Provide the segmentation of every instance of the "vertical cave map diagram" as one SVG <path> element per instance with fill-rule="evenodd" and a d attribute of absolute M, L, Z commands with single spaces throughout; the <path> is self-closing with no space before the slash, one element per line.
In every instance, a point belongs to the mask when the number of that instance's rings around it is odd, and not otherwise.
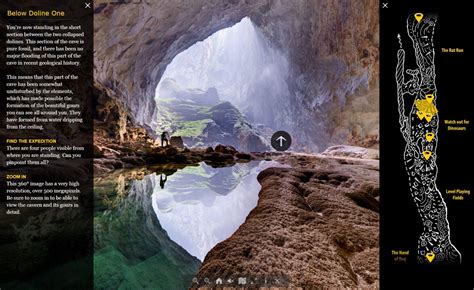
<path fill-rule="evenodd" d="M 447 206 L 436 184 L 436 179 L 438 172 L 436 161 L 436 152 L 439 122 L 438 111 L 436 107 L 436 97 L 437 93 L 435 81 L 435 54 L 433 38 L 435 33 L 436 16 L 425 16 L 419 12 L 407 17 L 407 28 L 408 34 L 413 43 L 412 48 L 415 52 L 416 64 L 416 69 L 405 69 L 405 51 L 400 40 L 400 48 L 397 53 L 396 79 L 397 85 L 397 96 L 401 131 L 406 143 L 404 154 L 404 161 L 410 187 L 410 191 L 419 213 L 423 226 L 423 230 L 418 241 L 417 260 L 421 263 L 443 262 L 460 263 L 462 255 L 450 241 L 450 230 L 447 215 Z M 405 95 L 409 98 L 411 103 L 409 112 L 405 113 Z M 410 76 L 409 80 L 404 80 L 405 73 Z"/>
<path fill-rule="evenodd" d="M 456 285 L 455 289 L 473 289 L 474 283 L 473 272 L 474 245 L 471 241 L 473 200 L 471 193 L 473 186 L 473 147 L 472 123 L 473 115 L 469 75 L 472 67 L 472 50 L 464 27 L 468 27 L 468 13 L 455 3 L 416 1 L 405 3 L 385 2 L 381 3 L 381 135 L 381 252 L 381 287 L 412 285 L 426 287 L 436 287 L 447 281 Z"/>

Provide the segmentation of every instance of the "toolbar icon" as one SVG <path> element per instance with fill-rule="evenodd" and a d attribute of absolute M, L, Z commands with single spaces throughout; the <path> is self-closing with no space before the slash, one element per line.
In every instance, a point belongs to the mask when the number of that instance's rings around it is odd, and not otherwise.
<path fill-rule="evenodd" d="M 247 279 L 244 277 L 239 277 L 238 280 L 238 284 L 241 285 L 246 285 L 247 283 Z"/>

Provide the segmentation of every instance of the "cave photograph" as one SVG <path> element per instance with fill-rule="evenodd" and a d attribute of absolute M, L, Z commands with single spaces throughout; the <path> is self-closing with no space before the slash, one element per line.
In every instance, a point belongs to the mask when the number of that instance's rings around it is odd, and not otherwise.
<path fill-rule="evenodd" d="M 469 104 L 473 50 L 464 28 L 469 26 L 469 11 L 453 1 L 315 0 L 1 0 L 0 5 L 0 285 L 0 290 L 59 290 L 63 289 L 130 290 L 295 290 L 332 289 L 473 289 L 474 248 L 472 244 L 474 153 L 473 123 L 474 111 Z"/>
<path fill-rule="evenodd" d="M 94 289 L 289 289 L 353 288 L 370 289 L 379 287 L 379 4 L 373 0 L 157 0 L 123 1 L 95 0 L 93 8 L 94 31 L 93 100 L 94 211 L 93 220 L 94 252 Z"/>

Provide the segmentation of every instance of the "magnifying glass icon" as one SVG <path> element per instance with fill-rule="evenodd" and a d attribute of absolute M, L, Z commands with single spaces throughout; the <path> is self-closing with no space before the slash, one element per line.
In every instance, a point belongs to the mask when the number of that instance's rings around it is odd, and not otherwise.
<path fill-rule="evenodd" d="M 192 280 L 193 283 L 198 284 L 200 284 L 198 282 L 198 278 L 194 277 Z"/>
<path fill-rule="evenodd" d="M 204 281 L 206 284 L 210 284 L 210 282 L 209 278 L 204 278 Z"/>

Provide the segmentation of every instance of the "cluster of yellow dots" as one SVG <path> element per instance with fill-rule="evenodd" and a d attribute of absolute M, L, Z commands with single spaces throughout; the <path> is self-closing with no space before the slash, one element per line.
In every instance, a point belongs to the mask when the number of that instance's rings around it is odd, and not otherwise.
<path fill-rule="evenodd" d="M 419 100 L 415 100 L 415 105 L 417 109 L 417 113 L 416 113 L 420 120 L 426 119 L 427 122 L 430 122 L 434 115 L 438 113 L 438 111 L 434 103 L 433 102 L 434 98 L 434 94 L 426 94 L 425 99 Z M 435 134 L 430 132 L 426 133 L 425 137 L 428 142 L 432 142 L 433 138 L 434 140 Z M 422 152 L 423 157 L 427 160 L 429 160 L 433 152 L 426 150 Z"/>
<path fill-rule="evenodd" d="M 430 94 L 429 94 L 425 96 L 425 99 L 421 100 L 415 100 L 415 105 L 417 109 L 417 116 L 418 116 L 420 120 L 426 119 L 427 122 L 430 122 L 434 115 L 435 115 L 439 112 L 438 111 L 434 103 L 433 104 L 434 95 Z"/>

